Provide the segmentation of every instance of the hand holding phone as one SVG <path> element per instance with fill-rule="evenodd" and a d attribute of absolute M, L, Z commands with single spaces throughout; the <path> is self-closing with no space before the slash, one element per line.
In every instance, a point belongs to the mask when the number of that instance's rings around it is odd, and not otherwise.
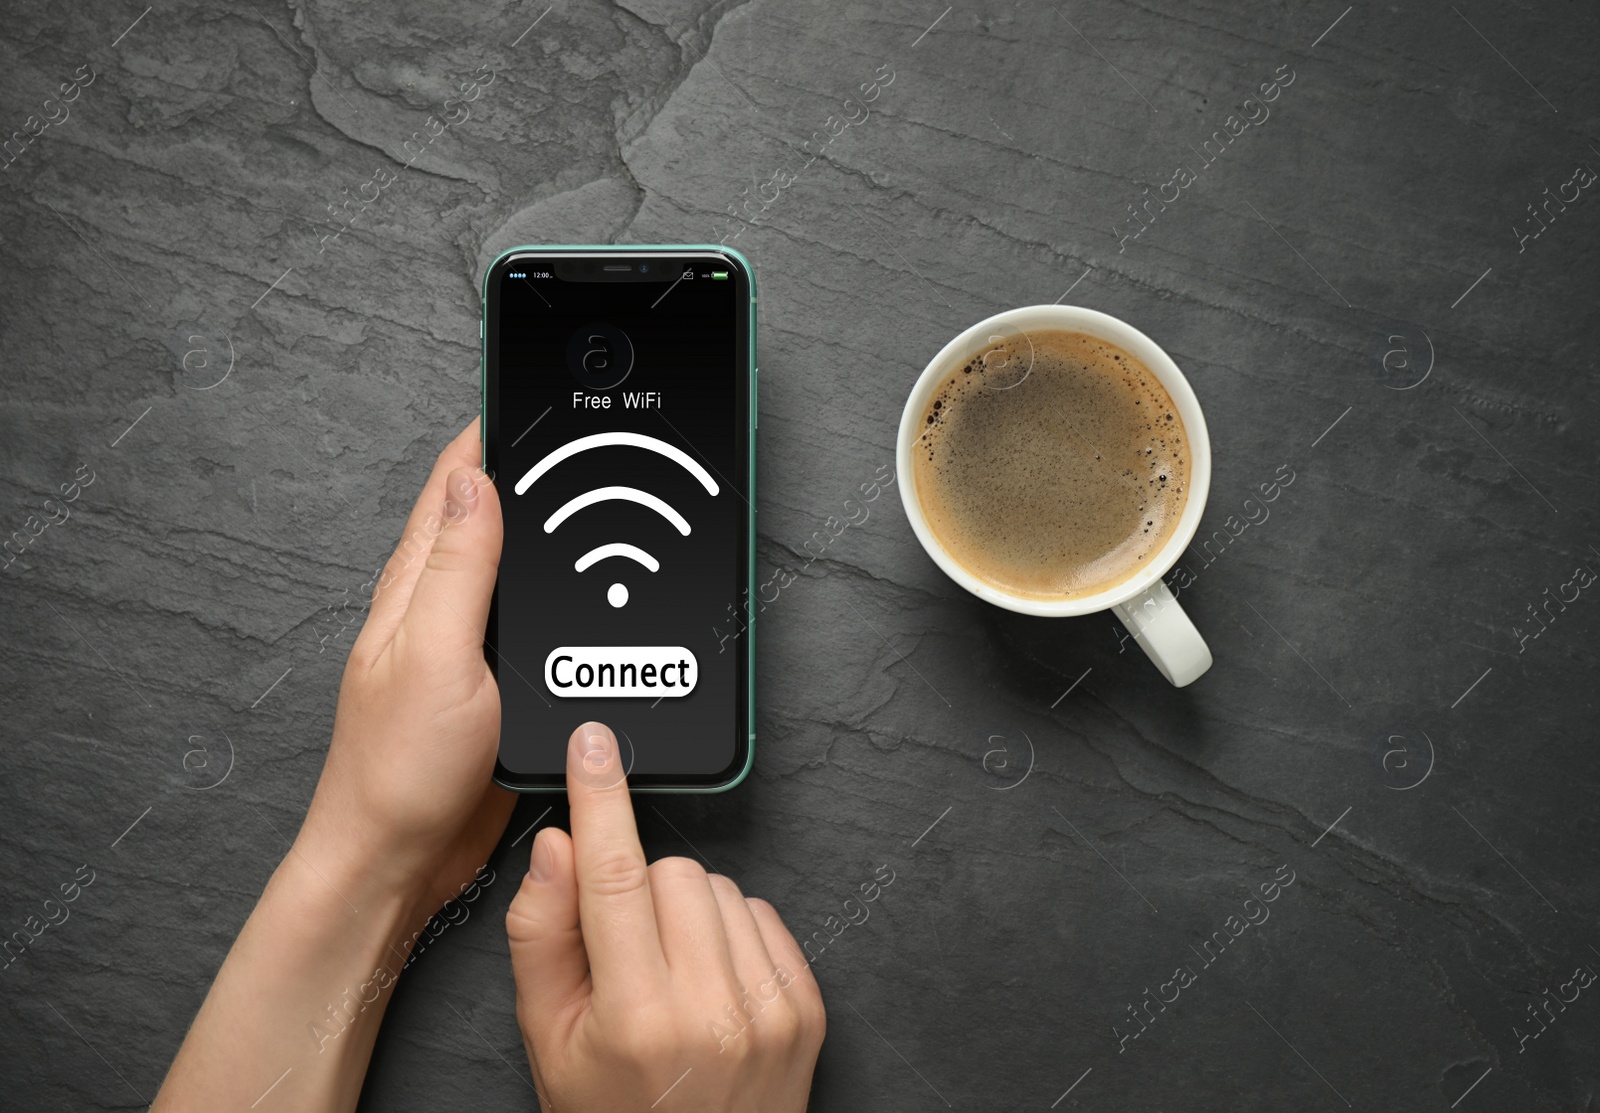
<path fill-rule="evenodd" d="M 756 1109 L 776 1113 L 802 1113 L 826 1026 L 820 991 L 799 946 L 769 903 L 744 897 L 734 883 L 685 858 L 665 858 L 646 866 L 617 740 L 602 723 L 584 723 L 569 738 L 565 764 L 573 834 L 550 827 L 540 831 L 533 844 L 529 869 L 506 917 L 517 995 L 517 1011 L 541 1104 L 557 1110 L 690 1109 L 711 1113 Z"/>
<path fill-rule="evenodd" d="M 515 796 L 490 783 L 501 716 L 499 692 L 483 656 L 483 637 L 501 548 L 502 528 L 497 490 L 479 467 L 479 423 L 475 420 L 441 452 L 406 524 L 404 535 L 376 582 L 367 617 L 346 661 L 328 756 L 295 847 L 341 887 L 382 883 L 421 902 L 427 912 L 438 908 L 488 858 L 509 817 Z"/>
<path fill-rule="evenodd" d="M 480 433 L 476 420 L 441 453 L 405 526 L 404 536 L 376 582 L 369 612 L 347 660 L 327 758 L 304 823 L 222 965 L 152 1106 L 157 1113 L 269 1107 L 262 1078 L 269 1082 L 271 1108 L 298 1110 L 355 1109 L 379 1024 L 430 917 L 489 859 L 516 799 L 491 781 L 500 723 L 500 696 L 484 659 L 483 637 L 501 547 L 502 527 L 496 490 L 478 467 Z M 281 829 L 264 808 L 240 807 L 239 824 L 257 840 Z"/>

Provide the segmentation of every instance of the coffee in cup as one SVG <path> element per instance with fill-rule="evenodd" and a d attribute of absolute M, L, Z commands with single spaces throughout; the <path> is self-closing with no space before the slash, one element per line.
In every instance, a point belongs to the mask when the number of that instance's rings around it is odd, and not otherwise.
<path fill-rule="evenodd" d="M 1162 382 L 1135 356 L 1112 342 L 1084 332 L 1053 329 L 996 336 L 989 347 L 950 371 L 928 402 L 915 445 L 915 487 L 929 527 L 952 557 L 977 578 L 1008 594 L 1038 600 L 1062 600 L 1092 595 L 1126 581 L 1163 548 L 1176 529 L 1186 502 L 1191 463 L 1184 424 Z"/>
<path fill-rule="evenodd" d="M 1143 332 L 1107 314 L 1079 306 L 1041 305 L 1004 311 L 964 330 L 934 356 L 917 379 L 902 410 L 896 453 L 902 503 L 917 539 L 940 569 L 973 595 L 1006 609 L 1043 617 L 1071 617 L 1112 610 L 1167 680 L 1180 687 L 1193 682 L 1213 664 L 1205 641 L 1162 579 L 1196 534 L 1209 490 L 1211 463 L 1207 425 L 1194 391 L 1170 356 Z"/>

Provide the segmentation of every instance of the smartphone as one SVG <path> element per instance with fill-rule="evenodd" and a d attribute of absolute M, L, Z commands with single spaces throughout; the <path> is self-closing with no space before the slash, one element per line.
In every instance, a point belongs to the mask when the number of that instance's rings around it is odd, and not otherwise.
<path fill-rule="evenodd" d="M 753 270 L 741 254 L 721 246 L 680 246 L 526 246 L 504 252 L 486 270 L 483 295 L 483 460 L 500 496 L 505 537 L 486 639 L 486 655 L 500 687 L 502 721 L 495 781 L 517 791 L 563 790 L 568 736 L 579 724 L 596 719 L 614 729 L 631 789 L 711 793 L 738 785 L 752 764 L 754 511 L 756 399 L 756 300 Z"/>

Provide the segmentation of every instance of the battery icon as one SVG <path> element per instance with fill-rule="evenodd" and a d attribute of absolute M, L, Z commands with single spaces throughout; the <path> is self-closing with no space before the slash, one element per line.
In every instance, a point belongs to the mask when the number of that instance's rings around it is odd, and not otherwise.
<path fill-rule="evenodd" d="M 715 270 L 711 272 L 711 278 L 714 280 L 726 280 L 729 276 L 729 272 L 725 270 Z"/>

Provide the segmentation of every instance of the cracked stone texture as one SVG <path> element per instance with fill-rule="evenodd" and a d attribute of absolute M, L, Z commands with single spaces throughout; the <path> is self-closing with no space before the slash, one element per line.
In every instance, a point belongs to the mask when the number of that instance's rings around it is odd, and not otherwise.
<path fill-rule="evenodd" d="M 1600 987 L 1555 1004 L 1576 966 L 1597 967 L 1596 591 L 1573 593 L 1575 568 L 1600 569 L 1595 510 L 1598 197 L 1571 184 L 1578 165 L 1598 169 L 1597 13 L 1581 5 L 1382 8 L 1269 3 L 1052 6 L 689 2 L 180 4 L 21 5 L 0 34 L 0 102 L 11 134 L 85 64 L 94 79 L 7 167 L 0 202 L 0 489 L 6 532 L 35 530 L 80 465 L 94 481 L 0 573 L 2 926 L 17 932 L 81 862 L 96 872 L 69 917 L 3 970 L 4 1109 L 143 1108 L 309 798 L 328 736 L 355 597 L 387 554 L 436 451 L 478 408 L 478 289 L 485 260 L 516 242 L 732 242 L 761 279 L 760 575 L 796 574 L 759 617 L 758 764 L 729 796 L 640 800 L 648 852 L 697 855 L 777 905 L 798 936 L 828 941 L 814 964 L 831 1016 L 812 1109 L 1588 1109 L 1596 1106 Z M 899 407 L 925 359 L 967 324 L 1008 307 L 1063 299 L 1126 317 L 1163 344 L 1194 382 L 1212 432 L 1216 469 L 1203 530 L 1221 556 L 1189 556 L 1183 598 L 1217 658 L 1193 688 L 1172 690 L 1109 616 L 1038 621 L 987 607 L 945 580 L 915 543 L 892 485 L 814 561 L 803 545 L 891 462 Z M 508 845 L 547 805 L 521 804 L 493 864 L 502 880 L 406 974 L 377 1044 L 364 1109 L 532 1109 L 500 922 L 527 852 Z M 1285 864 L 1295 881 L 1209 965 L 1199 947 Z M 1294 78 L 1212 165 L 1199 148 L 1275 72 Z M 1183 166 L 1196 175 L 1135 239 L 1128 212 Z M 838 933 L 847 899 L 882 865 L 896 874 L 865 920 Z M 345 232 L 327 216 L 380 170 L 396 176 Z M 463 118 L 429 135 L 462 81 L 490 78 Z M 1244 501 L 1277 475 L 1294 476 L 1257 525 Z M 786 168 L 798 176 L 768 207 L 760 190 Z"/>

